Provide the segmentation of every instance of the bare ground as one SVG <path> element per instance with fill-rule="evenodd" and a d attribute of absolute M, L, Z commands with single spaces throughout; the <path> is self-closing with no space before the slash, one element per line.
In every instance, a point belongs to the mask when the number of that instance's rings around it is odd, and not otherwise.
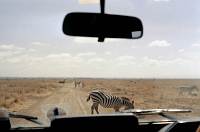
<path fill-rule="evenodd" d="M 66 112 L 68 116 L 77 115 L 85 115 L 90 114 L 90 110 L 91 102 L 85 102 L 89 92 L 94 89 L 99 89 L 114 95 L 121 96 L 125 96 L 135 100 L 135 107 L 140 109 L 153 108 L 185 108 L 194 110 L 189 114 L 184 114 L 184 116 L 189 115 L 196 116 L 200 116 L 200 90 L 198 90 L 200 87 L 200 80 L 185 80 L 181 79 L 171 80 L 167 80 L 145 79 L 147 80 L 139 79 L 120 80 L 118 79 L 78 79 L 82 83 L 75 88 L 74 80 L 66 80 L 65 82 L 54 79 L 48 79 L 44 80 L 38 79 L 29 79 L 22 80 L 0 80 L 0 106 L 8 108 L 10 111 L 14 111 L 39 117 L 41 121 L 47 124 L 49 123 L 46 115 L 48 110 L 54 107 L 59 107 L 63 108 Z M 21 127 L 24 123 L 24 120 L 12 120 L 13 124 L 17 124 Z M 100 107 L 100 113 L 106 113 L 113 112 L 113 109 L 105 109 Z M 191 92 L 191 86 L 197 87 Z M 180 87 L 186 87 L 186 91 L 185 89 Z"/>

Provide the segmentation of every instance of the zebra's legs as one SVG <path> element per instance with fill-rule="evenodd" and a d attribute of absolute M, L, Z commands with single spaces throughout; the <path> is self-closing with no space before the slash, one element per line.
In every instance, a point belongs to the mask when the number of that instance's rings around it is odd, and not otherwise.
<path fill-rule="evenodd" d="M 95 107 L 96 113 L 99 114 L 98 108 L 99 104 L 98 103 Z"/>
<path fill-rule="evenodd" d="M 93 103 L 93 105 L 91 107 L 91 114 L 94 114 L 94 108 L 98 114 L 99 113 L 98 110 L 98 103 Z"/>

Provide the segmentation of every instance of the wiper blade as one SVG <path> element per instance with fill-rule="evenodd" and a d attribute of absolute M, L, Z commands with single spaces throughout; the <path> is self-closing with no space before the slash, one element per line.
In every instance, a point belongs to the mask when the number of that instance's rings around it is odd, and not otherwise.
<path fill-rule="evenodd" d="M 17 118 L 30 119 L 37 120 L 39 118 L 32 116 L 25 115 L 14 113 L 9 113 L 9 116 L 13 118 Z"/>
<path fill-rule="evenodd" d="M 177 122 L 176 120 L 168 120 L 164 121 L 166 120 L 163 120 L 159 121 L 141 121 L 138 123 L 143 124 L 167 124 Z"/>
<path fill-rule="evenodd" d="M 43 125 L 43 123 L 39 121 L 38 122 L 38 117 L 37 117 L 26 115 L 15 113 L 9 112 L 9 117 L 14 118 L 21 118 L 29 121 L 39 125 Z"/>
<path fill-rule="evenodd" d="M 188 109 L 132 109 L 130 110 L 125 110 L 120 112 L 125 113 L 132 113 L 138 115 L 151 115 L 155 114 L 168 113 L 188 113 L 192 111 Z"/>

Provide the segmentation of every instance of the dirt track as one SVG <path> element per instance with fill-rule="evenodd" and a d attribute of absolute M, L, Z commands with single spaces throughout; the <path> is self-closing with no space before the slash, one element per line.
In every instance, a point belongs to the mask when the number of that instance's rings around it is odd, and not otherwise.
<path fill-rule="evenodd" d="M 74 84 L 70 83 L 65 83 L 62 88 L 61 88 L 48 97 L 39 99 L 39 100 L 25 108 L 21 110 L 20 109 L 20 113 L 31 115 L 39 117 L 39 120 L 43 122 L 46 126 L 47 125 L 49 124 L 49 120 L 47 117 L 47 111 L 52 108 L 57 107 L 64 109 L 67 115 L 72 116 L 81 115 L 85 115 L 90 114 L 90 110 L 91 102 L 86 102 L 87 97 L 88 95 L 87 93 L 74 88 Z M 25 121 L 23 120 L 15 120 L 17 119 L 13 120 L 13 124 L 16 124 L 17 121 L 18 126 L 21 126 L 25 124 Z M 109 111 L 110 110 L 101 109 L 100 107 L 100 111 L 103 113 L 105 113 Z M 31 126 L 34 124 L 27 122 L 26 121 L 26 125 Z"/>

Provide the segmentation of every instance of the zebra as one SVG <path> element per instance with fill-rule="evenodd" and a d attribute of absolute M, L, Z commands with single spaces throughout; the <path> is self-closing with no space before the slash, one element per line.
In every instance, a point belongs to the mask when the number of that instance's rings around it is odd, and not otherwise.
<path fill-rule="evenodd" d="M 95 113 L 94 112 L 94 108 L 97 114 L 99 114 L 98 108 L 99 104 L 103 107 L 106 108 L 112 108 L 116 111 L 114 112 L 119 112 L 119 110 L 121 107 L 125 107 L 125 110 L 130 109 L 134 109 L 134 101 L 131 102 L 130 99 L 129 99 L 125 97 L 119 97 L 111 95 L 109 95 L 101 91 L 99 91 L 95 90 L 95 91 L 90 92 L 88 97 L 87 99 L 87 103 L 90 99 L 91 98 L 93 103 L 91 107 L 91 114 Z"/>
<path fill-rule="evenodd" d="M 83 83 L 82 85 L 82 81 L 79 81 L 75 80 L 74 83 L 75 88 L 80 87 L 82 87 Z"/>
<path fill-rule="evenodd" d="M 184 95 L 184 93 L 185 93 L 192 96 L 197 96 L 199 90 L 198 87 L 194 86 L 182 86 L 180 87 L 179 88 L 179 95 Z"/>

